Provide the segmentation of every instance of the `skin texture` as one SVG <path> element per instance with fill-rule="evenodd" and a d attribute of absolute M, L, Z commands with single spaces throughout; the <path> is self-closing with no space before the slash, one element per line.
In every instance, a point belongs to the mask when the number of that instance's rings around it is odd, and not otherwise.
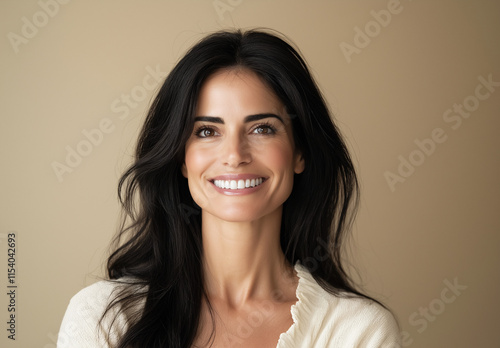
<path fill-rule="evenodd" d="M 298 279 L 291 265 L 286 262 L 279 243 L 282 205 L 292 192 L 294 174 L 300 174 L 304 169 L 304 161 L 294 145 L 291 121 L 283 104 L 258 76 L 248 70 L 236 68 L 217 72 L 210 77 L 202 87 L 197 106 L 194 130 L 186 145 L 186 153 L 182 173 L 188 180 L 191 195 L 202 210 L 202 233 L 204 260 L 205 285 L 211 305 L 215 312 L 216 335 L 213 347 L 241 346 L 275 347 L 280 334 L 288 329 L 293 323 L 289 307 L 298 301 L 295 295 Z M 237 179 L 247 175 L 264 178 L 264 182 L 255 188 L 243 190 L 229 190 L 216 188 L 212 178 Z M 200 346 L 206 345 L 212 327 L 207 304 L 202 309 L 202 326 L 196 344 Z"/>

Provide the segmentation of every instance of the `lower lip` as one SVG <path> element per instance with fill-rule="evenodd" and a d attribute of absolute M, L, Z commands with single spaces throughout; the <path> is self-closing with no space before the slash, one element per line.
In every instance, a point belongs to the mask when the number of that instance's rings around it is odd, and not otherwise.
<path fill-rule="evenodd" d="M 222 193 L 222 194 L 234 196 L 235 195 L 244 195 L 253 193 L 260 189 L 266 182 L 268 180 L 264 180 L 260 185 L 253 187 L 246 188 L 242 189 L 226 189 L 218 187 L 212 182 L 210 182 L 217 192 Z"/>

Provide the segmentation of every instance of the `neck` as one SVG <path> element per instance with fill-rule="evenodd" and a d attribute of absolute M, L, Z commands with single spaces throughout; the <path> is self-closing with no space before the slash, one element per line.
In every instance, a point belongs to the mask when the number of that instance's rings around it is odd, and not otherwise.
<path fill-rule="evenodd" d="M 281 208 L 258 220 L 250 222 L 229 222 L 221 220 L 212 215 L 202 212 L 202 231 L 205 283 L 208 295 L 220 299 L 234 307 L 239 307 L 252 300 L 271 299 L 281 294 L 289 295 L 290 281 L 295 279 L 292 266 L 288 264 L 281 249 L 280 242 Z"/>

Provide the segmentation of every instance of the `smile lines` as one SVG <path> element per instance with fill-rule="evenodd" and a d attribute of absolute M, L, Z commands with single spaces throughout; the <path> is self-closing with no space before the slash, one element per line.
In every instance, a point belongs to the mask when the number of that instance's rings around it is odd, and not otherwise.
<path fill-rule="evenodd" d="M 235 180 L 215 180 L 213 181 L 214 185 L 220 188 L 225 189 L 232 189 L 230 190 L 243 189 L 248 188 L 255 187 L 263 183 L 264 179 L 262 178 L 257 178 L 257 179 Z"/>

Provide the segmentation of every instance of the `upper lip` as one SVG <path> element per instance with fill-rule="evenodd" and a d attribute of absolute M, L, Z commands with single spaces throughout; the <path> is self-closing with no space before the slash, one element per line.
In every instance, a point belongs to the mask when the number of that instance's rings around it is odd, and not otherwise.
<path fill-rule="evenodd" d="M 211 178 L 209 181 L 220 180 L 245 180 L 250 179 L 248 180 L 262 178 L 266 179 L 266 177 L 261 175 L 253 174 L 223 174 Z"/>

